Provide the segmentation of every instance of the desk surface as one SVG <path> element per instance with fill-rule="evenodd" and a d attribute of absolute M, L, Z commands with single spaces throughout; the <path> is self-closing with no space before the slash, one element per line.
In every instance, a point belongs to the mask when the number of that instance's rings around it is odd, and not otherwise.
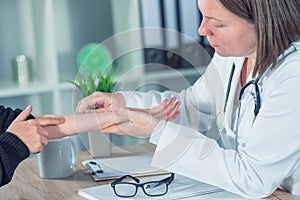
<path fill-rule="evenodd" d="M 95 186 L 102 184 L 110 183 L 110 181 L 98 182 L 94 182 L 84 169 L 81 163 L 84 160 L 88 159 L 92 159 L 91 155 L 87 152 L 80 152 L 78 155 L 78 160 L 75 166 L 73 175 L 67 178 L 61 179 L 44 179 L 40 178 L 39 174 L 39 170 L 38 161 L 36 157 L 29 158 L 21 163 L 17 169 L 12 181 L 12 182 L 7 185 L 0 188 L 0 195 L 1 199 L 10 200 L 20 199 L 25 200 L 52 200 L 57 199 L 80 200 L 85 199 L 77 195 L 78 189 L 83 188 Z M 113 149 L 113 155 L 116 156 L 123 155 L 129 152 L 135 152 L 139 153 L 152 151 L 156 148 L 150 144 L 144 144 L 142 145 L 131 146 L 129 147 L 124 147 L 124 149 L 117 148 Z M 276 192 L 265 200 L 294 200 L 299 199 L 283 191 L 277 190 Z"/>

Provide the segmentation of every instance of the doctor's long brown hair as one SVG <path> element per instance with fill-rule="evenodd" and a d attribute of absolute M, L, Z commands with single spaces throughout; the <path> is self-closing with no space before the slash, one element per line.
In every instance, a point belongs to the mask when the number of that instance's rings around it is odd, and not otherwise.
<path fill-rule="evenodd" d="M 277 63 L 277 57 L 285 51 L 291 44 L 293 42 L 300 40 L 300 0 L 218 0 L 227 10 L 240 17 L 245 19 L 251 23 L 254 24 L 256 32 L 257 51 L 256 56 L 256 62 L 253 73 L 254 77 L 257 73 L 260 77 L 264 73 L 269 66 L 275 67 Z"/>

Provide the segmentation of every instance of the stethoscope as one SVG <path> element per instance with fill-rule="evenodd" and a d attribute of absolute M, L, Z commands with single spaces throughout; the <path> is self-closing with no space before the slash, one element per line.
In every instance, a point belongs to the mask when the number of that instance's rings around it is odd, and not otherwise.
<path fill-rule="evenodd" d="M 239 120 L 240 112 L 241 100 L 245 91 L 250 85 L 254 85 L 255 92 L 254 103 L 255 103 L 254 110 L 254 121 L 257 116 L 261 107 L 261 97 L 258 85 L 260 78 L 266 74 L 266 72 L 270 70 L 270 68 L 268 68 L 268 70 L 261 76 L 249 81 L 245 84 L 244 84 L 240 90 L 239 99 L 240 105 L 238 111 L 238 115 L 237 120 Z M 225 113 L 227 107 L 228 101 L 229 96 L 231 88 L 233 76 L 235 71 L 235 63 L 233 63 L 232 66 L 228 82 L 226 94 L 225 99 L 224 109 L 223 112 Z M 295 46 L 294 46 L 284 54 L 282 56 L 279 60 L 278 58 L 277 65 L 278 65 L 288 56 L 294 52 L 298 51 L 297 50 Z M 238 152 L 238 121 L 236 124 L 236 149 Z"/>
<path fill-rule="evenodd" d="M 238 113 L 237 120 L 239 121 L 240 116 L 240 112 L 241 100 L 243 95 L 245 91 L 250 85 L 254 85 L 255 93 L 254 104 L 255 102 L 254 111 L 254 120 L 259 112 L 261 105 L 260 92 L 258 86 L 258 82 L 260 79 L 260 77 L 256 77 L 258 78 L 249 81 L 245 84 L 244 84 L 240 90 L 239 99 L 240 104 L 238 109 Z M 225 99 L 224 110 L 223 112 L 225 113 L 227 107 L 229 95 L 230 93 L 232 82 L 233 77 L 235 69 L 235 63 L 233 63 L 230 74 L 228 82 L 228 84 Z M 238 150 L 238 121 L 236 124 L 236 136 L 235 141 L 236 143 L 235 148 L 237 152 Z"/>
<path fill-rule="evenodd" d="M 241 100 L 245 90 L 251 85 L 254 85 L 255 93 L 256 97 L 254 99 L 255 103 L 254 114 L 255 118 L 257 116 L 261 107 L 261 102 L 260 93 L 258 85 L 258 83 L 261 77 L 256 77 L 258 78 L 249 81 L 240 89 L 239 100 L 240 102 Z M 233 76 L 235 71 L 235 63 L 233 63 L 232 66 L 228 82 L 226 94 L 225 99 L 224 109 L 223 112 L 225 113 L 227 107 L 228 101 L 229 96 L 231 88 Z M 287 57 L 298 50 L 296 48 L 293 44 L 292 47 L 293 48 L 288 49 L 283 55 L 282 53 L 282 57 L 278 59 L 277 64 L 278 65 Z M 271 70 L 270 69 L 269 67 L 267 71 Z M 266 73 L 267 72 L 263 73 L 266 74 Z"/>
<path fill-rule="evenodd" d="M 255 93 L 256 97 L 254 99 L 255 103 L 254 114 L 255 118 L 259 112 L 261 105 L 260 93 L 258 85 L 258 80 L 259 82 L 260 77 L 256 77 L 258 78 L 248 81 L 245 85 L 244 84 L 240 90 L 239 99 L 240 102 L 241 100 L 245 90 L 251 85 L 254 85 L 255 91 Z M 230 93 L 232 82 L 233 77 L 235 69 L 235 63 L 233 63 L 231 70 L 229 79 L 226 94 L 224 108 L 224 114 L 225 112 L 227 107 L 229 95 Z"/>

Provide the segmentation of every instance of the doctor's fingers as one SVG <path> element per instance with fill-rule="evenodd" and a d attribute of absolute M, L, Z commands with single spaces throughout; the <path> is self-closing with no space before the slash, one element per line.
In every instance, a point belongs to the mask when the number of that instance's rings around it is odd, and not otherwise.
<path fill-rule="evenodd" d="M 179 112 L 180 111 L 178 111 L 181 104 L 180 102 L 176 102 L 175 104 L 171 106 L 169 105 L 165 107 L 160 107 L 160 109 L 154 110 L 157 112 L 150 112 L 152 115 L 159 119 L 163 119 L 167 121 L 170 121 L 174 119 L 178 116 Z"/>
<path fill-rule="evenodd" d="M 174 107 L 174 104 L 176 100 L 176 97 L 172 97 L 170 101 L 167 99 L 164 100 L 160 105 L 156 106 L 157 107 L 143 109 L 139 108 L 130 108 L 130 110 L 141 111 L 147 112 L 153 115 L 158 114 L 156 113 L 167 112 L 170 110 Z"/>
<path fill-rule="evenodd" d="M 131 110 L 130 108 L 126 108 L 120 107 L 121 108 L 113 109 L 112 113 L 113 115 L 113 121 L 102 129 L 101 130 L 101 131 L 106 132 L 111 132 L 119 134 L 126 134 L 126 130 L 122 130 L 122 126 L 124 126 L 124 123 L 129 123 L 133 121 L 138 121 L 135 119 L 139 118 L 141 119 L 145 118 L 141 116 L 146 115 L 150 115 L 144 113 L 143 109 L 135 109 Z"/>
<path fill-rule="evenodd" d="M 166 110 L 162 107 L 161 106 L 150 109 L 133 108 L 129 107 L 128 109 L 131 111 L 134 111 L 143 112 L 147 114 L 149 114 L 153 116 L 158 119 L 162 119 L 167 121 L 171 121 L 175 119 L 179 114 L 179 112 L 178 110 L 180 106 L 180 102 L 177 102 L 174 106 L 174 107 L 169 108 Z"/>
<path fill-rule="evenodd" d="M 149 124 L 145 126 L 146 125 L 141 126 L 136 124 L 131 121 L 126 121 L 128 122 L 124 122 L 117 125 L 114 125 L 103 130 L 105 132 L 111 132 L 115 133 L 119 135 L 136 136 L 150 136 L 154 128 Z"/>
<path fill-rule="evenodd" d="M 112 111 L 112 109 L 110 106 L 108 107 L 97 108 L 92 111 L 92 113 L 96 113 L 103 112 Z"/>
<path fill-rule="evenodd" d="M 149 137 L 152 133 L 154 129 L 158 122 L 157 120 L 154 120 L 154 118 L 151 118 L 151 120 L 146 122 L 147 123 L 136 123 L 133 121 L 123 123 L 119 125 L 119 128 L 120 130 L 128 135 L 137 136 L 145 136 Z"/>
<path fill-rule="evenodd" d="M 126 108 L 121 107 L 117 109 L 116 114 L 116 121 L 117 123 L 111 127 L 109 127 L 111 131 L 120 134 L 130 135 L 137 136 L 149 136 L 152 132 L 159 120 L 158 120 L 148 113 L 137 111 L 133 111 Z M 109 129 L 104 129 L 107 130 Z"/>
<path fill-rule="evenodd" d="M 181 104 L 181 102 L 176 102 L 174 106 L 169 108 L 165 111 L 167 116 L 165 120 L 167 121 L 171 121 L 175 119 L 179 114 L 179 111 L 178 111 Z"/>
<path fill-rule="evenodd" d="M 152 114 L 156 112 L 160 112 L 163 111 L 168 112 L 173 109 L 174 109 L 175 106 L 178 105 L 179 101 L 176 102 L 176 97 L 172 97 L 170 101 L 167 99 L 166 99 L 158 106 L 154 108 L 150 109 L 150 113 Z"/>
<path fill-rule="evenodd" d="M 121 122 L 130 121 L 136 125 L 137 126 L 144 126 L 151 123 L 156 120 L 151 114 L 141 111 L 134 111 L 127 108 L 126 108 L 121 107 L 117 109 L 116 114 L 117 122 Z"/>
<path fill-rule="evenodd" d="M 167 99 L 164 100 L 159 106 L 149 109 L 149 111 L 152 115 L 153 114 L 164 111 L 170 110 L 173 106 L 176 100 L 176 97 L 172 97 L 170 101 Z"/>
<path fill-rule="evenodd" d="M 113 133 L 120 135 L 124 135 L 124 132 L 123 132 L 119 129 L 118 124 L 114 124 L 116 125 L 112 125 L 103 129 L 101 129 L 102 132 Z"/>
<path fill-rule="evenodd" d="M 76 113 L 82 114 L 83 113 L 89 108 L 102 107 L 107 107 L 111 105 L 111 100 L 112 96 L 105 93 L 99 92 L 94 92 L 94 93 L 80 100 L 77 105 L 76 109 Z"/>
<path fill-rule="evenodd" d="M 178 111 L 177 110 L 174 114 L 170 115 L 169 114 L 165 120 L 168 121 L 172 121 L 181 113 Z M 158 117 L 158 119 L 159 119 L 159 118 Z"/>

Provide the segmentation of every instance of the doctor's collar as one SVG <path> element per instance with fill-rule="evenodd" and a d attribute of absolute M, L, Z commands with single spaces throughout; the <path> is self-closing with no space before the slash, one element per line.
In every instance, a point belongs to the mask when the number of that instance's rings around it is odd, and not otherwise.
<path fill-rule="evenodd" d="M 292 43 L 289 48 L 284 51 L 284 53 L 280 54 L 277 59 L 277 65 L 273 68 L 275 69 L 283 63 L 286 58 L 297 51 L 300 47 L 300 41 L 298 42 Z M 258 85 L 262 85 L 263 79 L 269 72 L 273 70 L 273 69 L 270 65 L 265 72 L 259 77 Z M 258 76 L 254 77 L 257 78 L 258 78 Z"/>
<path fill-rule="evenodd" d="M 300 42 L 296 42 L 297 43 L 292 43 L 288 49 L 286 49 L 282 54 L 281 53 L 277 59 L 277 66 L 279 66 L 284 60 L 286 58 L 293 53 L 297 51 L 297 47 L 296 46 L 300 45 L 299 43 L 300 43 Z M 300 49 L 300 46 L 299 47 Z"/>

